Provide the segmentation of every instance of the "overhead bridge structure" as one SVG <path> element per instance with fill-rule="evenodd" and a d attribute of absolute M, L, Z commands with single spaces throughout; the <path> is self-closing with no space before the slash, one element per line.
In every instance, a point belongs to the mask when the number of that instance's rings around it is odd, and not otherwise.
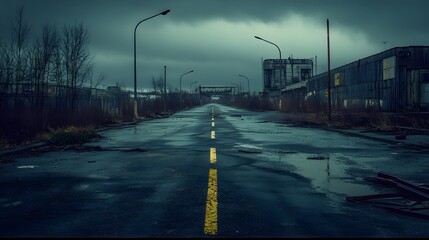
<path fill-rule="evenodd" d="M 208 97 L 215 96 L 219 96 L 232 95 L 237 93 L 237 90 L 235 86 L 221 86 L 223 85 L 216 86 L 210 85 L 212 86 L 199 86 L 199 90 L 200 96 L 210 96 Z"/>

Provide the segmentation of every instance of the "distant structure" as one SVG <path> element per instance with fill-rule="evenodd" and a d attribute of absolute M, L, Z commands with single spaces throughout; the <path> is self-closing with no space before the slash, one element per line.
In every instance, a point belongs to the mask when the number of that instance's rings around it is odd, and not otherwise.
<path fill-rule="evenodd" d="M 264 84 L 263 88 L 265 93 L 268 93 L 272 91 L 278 91 L 280 87 L 280 68 L 282 72 L 282 84 L 283 88 L 288 85 L 294 84 L 306 80 L 312 76 L 313 68 L 313 61 L 310 59 L 295 59 L 289 58 L 287 59 L 282 59 L 281 64 L 279 59 L 267 59 L 263 61 L 263 72 Z"/>
<path fill-rule="evenodd" d="M 409 112 L 429 112 L 429 46 L 410 46 L 406 47 L 396 47 L 330 70 L 330 80 L 331 98 L 331 106 L 334 111 L 341 111 L 345 110 L 352 111 L 375 111 L 400 113 Z M 325 72 L 307 79 L 301 74 L 301 82 L 284 85 L 282 91 L 282 100 L 285 104 L 285 110 L 298 111 L 317 112 L 326 111 L 328 91 L 327 80 L 329 75 Z M 269 82 L 268 77 L 263 79 L 267 90 L 273 89 L 273 85 Z M 294 78 L 291 82 L 297 82 Z"/>
<path fill-rule="evenodd" d="M 114 92 L 120 92 L 121 91 L 121 87 L 119 86 L 108 86 L 107 89 L 107 91 Z"/>

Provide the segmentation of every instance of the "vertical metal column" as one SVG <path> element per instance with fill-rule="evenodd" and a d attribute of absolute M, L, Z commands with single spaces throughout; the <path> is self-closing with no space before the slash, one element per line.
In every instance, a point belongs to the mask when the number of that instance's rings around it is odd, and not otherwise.
<path fill-rule="evenodd" d="M 329 19 L 327 19 L 327 38 L 328 56 L 328 88 L 327 86 L 328 92 L 328 117 L 329 123 L 331 120 L 331 96 L 330 79 L 330 47 L 329 30 Z"/>

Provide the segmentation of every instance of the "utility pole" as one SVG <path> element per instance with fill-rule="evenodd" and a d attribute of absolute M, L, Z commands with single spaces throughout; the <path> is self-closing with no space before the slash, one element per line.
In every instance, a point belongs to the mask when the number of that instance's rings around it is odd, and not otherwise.
<path fill-rule="evenodd" d="M 167 80 L 166 79 L 166 66 L 164 66 L 164 112 L 168 111 L 167 110 L 167 99 L 166 84 Z"/>
<path fill-rule="evenodd" d="M 327 19 L 327 39 L 328 57 L 328 89 L 327 87 L 328 93 L 328 120 L 330 123 L 331 119 L 331 99 L 330 76 L 330 46 L 329 29 L 329 19 Z"/>
<path fill-rule="evenodd" d="M 289 62 L 291 66 L 291 84 L 295 83 L 293 81 L 294 77 L 293 68 L 293 56 L 292 54 L 289 58 Z M 287 77 L 286 80 L 287 82 Z"/>

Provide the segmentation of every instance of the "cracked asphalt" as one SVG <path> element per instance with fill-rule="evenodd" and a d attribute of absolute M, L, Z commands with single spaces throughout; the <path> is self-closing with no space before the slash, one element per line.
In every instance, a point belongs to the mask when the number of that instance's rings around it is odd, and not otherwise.
<path fill-rule="evenodd" d="M 111 151 L 82 151 L 70 150 L 49 152 L 30 157 L 21 157 L 0 165 L 0 236 L 5 237 L 213 237 L 317 237 L 428 237 L 427 220 L 401 215 L 376 208 L 346 201 L 347 196 L 361 195 L 390 192 L 391 188 L 374 184 L 363 179 L 383 171 L 411 181 L 427 182 L 429 169 L 427 153 L 402 148 L 386 143 L 350 136 L 315 128 L 295 127 L 277 122 L 272 113 L 253 112 L 215 104 L 210 104 L 174 114 L 168 118 L 148 121 L 122 128 L 103 131 L 105 138 L 85 145 L 98 146 Z M 210 217 L 211 231 L 206 231 L 205 219 L 210 212 Z M 211 152 L 215 147 L 216 163 L 211 163 Z M 211 168 L 216 170 L 215 179 L 209 179 Z M 210 210 L 206 211 L 208 199 L 212 201 Z M 215 139 L 211 138 L 211 131 L 215 131 Z M 215 186 L 214 190 L 208 191 L 209 186 Z M 132 148 L 139 151 L 122 151 Z M 210 198 L 210 192 L 216 193 Z"/>

